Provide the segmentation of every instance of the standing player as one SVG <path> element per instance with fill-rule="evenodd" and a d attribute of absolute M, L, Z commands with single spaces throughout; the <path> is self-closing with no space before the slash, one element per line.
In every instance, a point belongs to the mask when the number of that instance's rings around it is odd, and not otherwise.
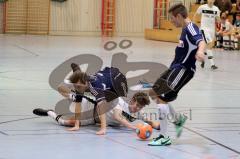
<path fill-rule="evenodd" d="M 189 18 L 187 10 L 183 4 L 176 4 L 169 9 L 169 13 L 171 18 L 171 22 L 178 28 L 182 28 L 182 32 L 179 41 L 179 43 L 175 50 L 175 57 L 168 70 L 161 75 L 160 76 L 153 85 L 149 91 L 150 96 L 157 104 L 159 112 L 159 118 L 161 126 L 160 127 L 160 135 L 148 144 L 150 146 L 158 146 L 169 145 L 171 144 L 171 140 L 168 135 L 167 131 L 168 123 L 168 115 L 173 115 L 174 119 L 173 123 L 175 124 L 177 135 L 178 138 L 181 135 L 182 129 L 187 117 L 181 114 L 176 114 L 173 108 L 168 103 L 175 100 L 177 97 L 178 93 L 184 85 L 188 83 L 193 77 L 195 72 L 196 66 L 196 60 L 203 61 L 204 59 L 204 52 L 206 45 L 203 39 L 201 32 L 197 26 L 198 25 L 193 24 Z M 144 87 L 144 85 L 141 86 Z"/>
<path fill-rule="evenodd" d="M 216 0 L 208 0 L 207 3 L 208 4 L 201 5 L 197 10 L 195 14 L 193 19 L 195 20 L 197 15 L 201 15 L 201 28 L 204 39 L 207 44 L 207 48 L 205 53 L 208 57 L 209 61 L 210 59 L 211 69 L 213 69 L 214 70 L 218 68 L 215 64 L 213 58 L 213 53 L 212 49 L 214 45 L 214 42 L 216 33 L 215 29 L 216 21 L 220 21 L 220 11 L 218 7 L 214 6 L 214 1 Z M 204 68 L 205 62 L 203 61 L 201 65 L 202 68 Z"/>

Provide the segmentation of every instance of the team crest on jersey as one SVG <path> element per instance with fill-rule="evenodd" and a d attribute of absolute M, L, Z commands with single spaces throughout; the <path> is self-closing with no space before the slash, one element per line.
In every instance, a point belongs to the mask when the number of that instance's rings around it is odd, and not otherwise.
<path fill-rule="evenodd" d="M 184 48 L 184 42 L 181 40 L 179 40 L 178 48 L 179 47 Z"/>

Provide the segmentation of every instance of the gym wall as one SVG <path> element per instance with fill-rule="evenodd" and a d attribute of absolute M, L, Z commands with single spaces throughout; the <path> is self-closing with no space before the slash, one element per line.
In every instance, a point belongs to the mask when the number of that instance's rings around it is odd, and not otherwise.
<path fill-rule="evenodd" d="M 69 0 L 67 1 L 62 3 L 56 2 L 51 2 L 50 30 L 50 34 L 53 35 L 101 35 L 101 0 Z"/>
<path fill-rule="evenodd" d="M 3 3 L 0 3 L 0 33 L 4 32 L 3 31 L 3 10 L 4 12 L 3 7 Z"/>
<path fill-rule="evenodd" d="M 101 35 L 101 0 L 69 0 L 63 3 L 51 2 L 50 34 L 53 35 Z M 153 7 L 153 0 L 116 0 L 116 31 L 115 35 L 122 36 L 144 36 L 144 29 L 147 27 L 152 27 Z"/>
<path fill-rule="evenodd" d="M 86 35 L 101 36 L 101 24 L 102 0 L 68 0 L 62 3 L 58 2 L 54 2 L 49 0 L 11 0 L 7 2 L 6 27 L 6 33 L 21 33 L 40 34 L 61 35 Z M 147 28 L 153 28 L 153 16 L 154 0 L 116 0 L 116 6 L 115 10 L 116 14 L 115 21 L 116 25 L 115 32 L 116 30 L 115 36 L 144 36 L 144 30 Z M 189 2 L 194 0 L 179 0 L 189 4 Z"/>
<path fill-rule="evenodd" d="M 49 22 L 49 15 L 50 1 L 48 0 L 11 0 L 6 3 L 6 33 L 18 33 L 39 34 L 48 34 Z"/>
<path fill-rule="evenodd" d="M 116 21 L 116 35 L 123 36 L 143 36 L 145 28 L 152 28 L 153 22 L 153 0 L 119 0 L 121 1 L 116 1 L 116 7 L 117 5 L 116 12 L 116 16 L 117 14 Z"/>
<path fill-rule="evenodd" d="M 6 5 L 6 33 L 26 33 L 27 23 L 27 0 L 10 0 L 12 1 L 8 1 Z"/>

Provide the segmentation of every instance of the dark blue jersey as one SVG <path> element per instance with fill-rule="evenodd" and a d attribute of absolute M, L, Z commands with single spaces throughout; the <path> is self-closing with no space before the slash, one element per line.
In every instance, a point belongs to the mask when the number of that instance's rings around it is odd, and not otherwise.
<path fill-rule="evenodd" d="M 115 93 L 113 86 L 112 75 L 112 68 L 107 67 L 102 70 L 103 71 L 98 71 L 96 74 L 89 77 L 89 89 L 92 94 L 96 97 L 96 101 L 99 102 L 106 99 L 105 95 L 106 93 L 104 92 L 108 91 L 114 93 Z"/>
<path fill-rule="evenodd" d="M 169 69 L 174 68 L 179 66 L 183 66 L 187 68 L 188 69 L 194 69 L 194 71 L 196 67 L 195 62 L 196 64 L 196 59 L 195 57 L 198 47 L 199 42 L 203 40 L 203 37 L 200 30 L 197 25 L 196 25 L 191 22 L 186 26 L 186 27 L 182 29 L 181 38 L 180 36 L 179 45 L 176 47 L 175 52 L 175 57 Z"/>

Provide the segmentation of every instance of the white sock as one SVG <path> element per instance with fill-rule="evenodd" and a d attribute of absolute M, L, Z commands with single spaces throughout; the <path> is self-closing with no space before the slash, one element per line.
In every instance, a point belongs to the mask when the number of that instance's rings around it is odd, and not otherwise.
<path fill-rule="evenodd" d="M 67 125 L 65 121 L 62 117 L 61 115 L 58 119 L 55 120 L 59 123 L 59 125 L 65 126 L 69 126 L 68 123 Z"/>
<path fill-rule="evenodd" d="M 167 137 L 167 133 L 168 121 L 168 117 L 167 117 L 169 114 L 169 109 L 168 104 L 158 104 L 159 115 L 160 125 L 160 134 L 164 136 L 165 137 Z"/>
<path fill-rule="evenodd" d="M 58 124 L 65 126 L 65 121 L 66 120 L 62 119 L 61 115 L 59 118 L 58 115 L 53 111 L 48 111 L 47 114 L 48 112 L 48 116 L 52 118 L 58 122 Z M 58 118 L 57 119 L 57 117 L 58 117 Z"/>
<path fill-rule="evenodd" d="M 209 49 L 206 50 L 208 58 L 210 62 L 211 66 L 215 65 L 213 58 L 213 51 Z"/>
<path fill-rule="evenodd" d="M 57 116 L 57 114 L 53 111 L 48 111 L 47 113 L 49 117 L 53 118 L 55 120 Z"/>
<path fill-rule="evenodd" d="M 179 114 L 177 113 L 176 112 L 172 105 L 169 104 L 168 107 L 169 107 L 170 117 L 169 115 L 171 122 L 177 122 L 179 117 Z"/>

